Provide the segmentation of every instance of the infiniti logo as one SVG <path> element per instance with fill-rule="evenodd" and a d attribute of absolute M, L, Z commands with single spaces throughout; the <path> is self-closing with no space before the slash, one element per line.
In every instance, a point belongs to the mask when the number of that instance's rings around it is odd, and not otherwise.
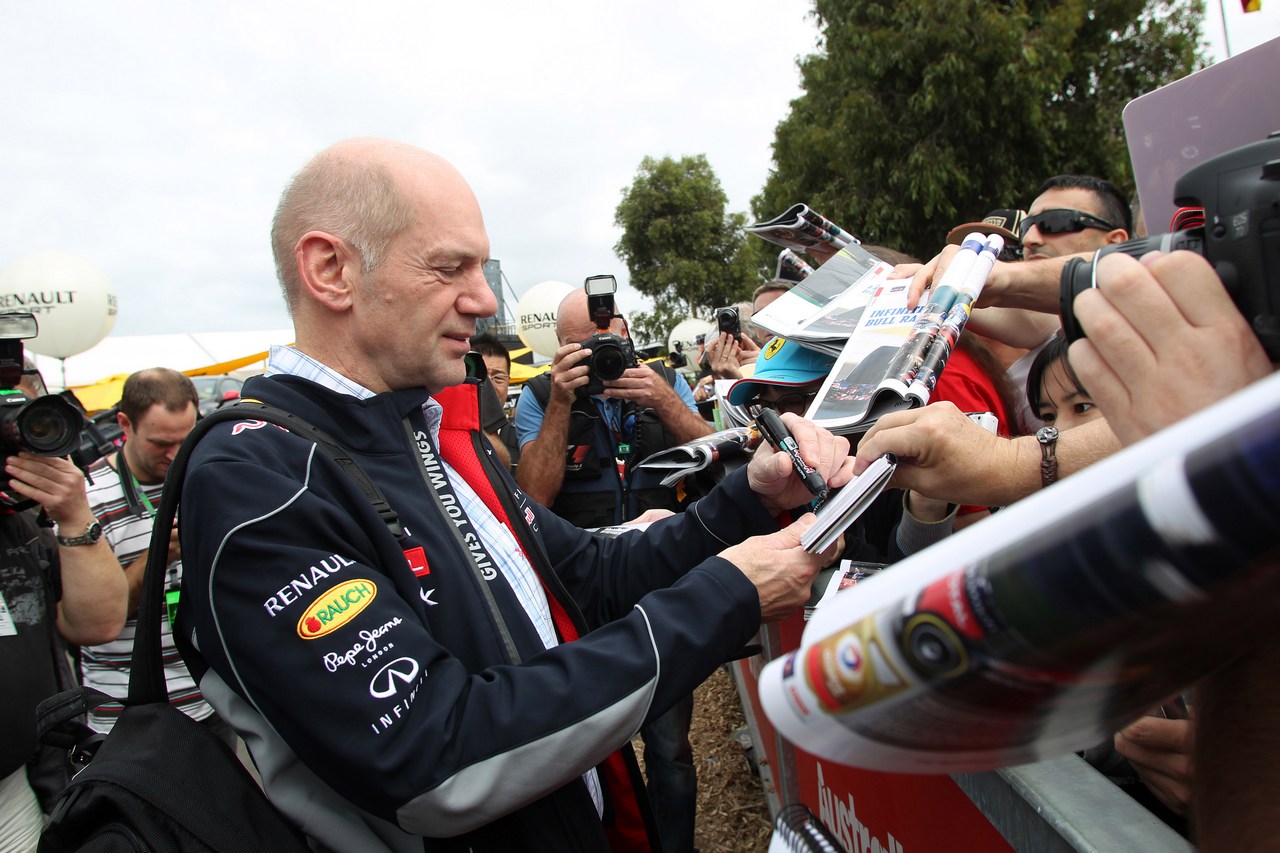
<path fill-rule="evenodd" d="M 399 692 L 399 684 L 411 684 L 416 680 L 420 670 L 419 665 L 416 660 L 408 657 L 400 657 L 384 665 L 373 677 L 370 682 L 369 689 L 371 696 L 380 699 L 390 698 Z"/>

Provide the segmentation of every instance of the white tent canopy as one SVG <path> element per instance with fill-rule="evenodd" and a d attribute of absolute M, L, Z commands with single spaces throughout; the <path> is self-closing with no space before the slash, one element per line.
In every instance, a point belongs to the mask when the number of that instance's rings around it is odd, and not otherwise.
<path fill-rule="evenodd" d="M 239 358 L 267 350 L 271 344 L 287 344 L 293 341 L 292 328 L 257 331 L 193 333 L 129 336 L 110 336 L 85 352 L 65 359 L 65 379 L 63 360 L 30 353 L 50 389 L 57 390 L 67 386 L 89 385 L 103 378 L 151 367 L 162 366 L 184 371 Z M 264 365 L 259 364 L 254 372 L 260 371 Z"/>

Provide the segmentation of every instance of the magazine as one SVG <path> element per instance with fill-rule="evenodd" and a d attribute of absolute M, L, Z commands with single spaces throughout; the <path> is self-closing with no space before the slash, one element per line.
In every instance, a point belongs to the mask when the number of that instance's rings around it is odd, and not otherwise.
<path fill-rule="evenodd" d="M 1280 583 L 1280 477 L 1280 372 L 1185 420 L 1036 494 L 838 594 L 814 612 L 796 652 L 766 665 L 759 682 L 764 710 L 783 737 L 821 758 L 889 772 L 946 773 L 981 771 L 1047 758 L 1096 744 L 1218 666 L 1259 631 L 1270 631 Z"/>
<path fill-rule="evenodd" d="M 669 472 L 661 480 L 662 486 L 672 486 L 688 475 L 705 469 L 716 462 L 742 455 L 759 444 L 761 435 L 751 427 L 732 427 L 698 438 L 679 446 L 660 451 L 647 457 L 636 467 Z"/>
<path fill-rule="evenodd" d="M 805 251 L 824 243 L 838 249 L 861 241 L 801 202 L 794 205 L 778 217 L 745 227 L 745 231 L 775 244 L 797 251 Z"/>
<path fill-rule="evenodd" d="M 998 235 L 975 235 L 967 239 L 935 288 L 913 309 L 906 307 L 910 279 L 882 280 L 861 314 L 857 325 L 839 353 L 836 362 L 805 417 L 834 432 L 845 434 L 866 431 L 883 414 L 926 405 L 996 258 L 1004 242 Z"/>
<path fill-rule="evenodd" d="M 775 273 L 774 280 L 794 283 L 801 281 L 813 272 L 814 268 L 792 250 L 784 248 L 779 252 Z"/>
<path fill-rule="evenodd" d="M 774 335 L 807 343 L 846 340 L 856 326 L 862 311 L 879 283 L 885 280 L 892 267 L 854 243 L 842 249 L 828 261 L 752 317 L 752 323 Z"/>
<path fill-rule="evenodd" d="M 806 530 L 802 536 L 801 544 L 809 553 L 820 553 L 834 543 L 884 489 L 896 468 L 896 459 L 890 454 L 885 454 L 870 465 L 857 477 L 843 487 L 817 510 L 815 523 Z"/>

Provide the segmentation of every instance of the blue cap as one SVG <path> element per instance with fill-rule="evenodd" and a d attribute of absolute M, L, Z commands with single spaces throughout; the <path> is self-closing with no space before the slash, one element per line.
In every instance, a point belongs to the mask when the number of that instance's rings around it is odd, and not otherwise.
<path fill-rule="evenodd" d="M 730 389 L 728 399 L 731 404 L 738 406 L 746 404 L 757 391 L 757 386 L 802 386 L 826 378 L 835 363 L 835 358 L 786 339 L 775 337 L 768 341 L 757 358 L 753 376 L 734 383 Z"/>

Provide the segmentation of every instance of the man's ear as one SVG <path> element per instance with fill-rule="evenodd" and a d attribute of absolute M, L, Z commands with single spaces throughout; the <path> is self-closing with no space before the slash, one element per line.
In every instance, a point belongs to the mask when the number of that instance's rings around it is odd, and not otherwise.
<path fill-rule="evenodd" d="M 1106 236 L 1106 244 L 1116 244 L 1125 242 L 1129 240 L 1130 236 L 1127 230 L 1121 228 L 1110 231 Z"/>
<path fill-rule="evenodd" d="M 295 255 L 302 288 L 311 299 L 333 311 L 343 311 L 350 307 L 360 272 L 361 263 L 357 252 L 340 237 L 321 231 L 312 231 L 303 235 L 296 245 Z"/>

